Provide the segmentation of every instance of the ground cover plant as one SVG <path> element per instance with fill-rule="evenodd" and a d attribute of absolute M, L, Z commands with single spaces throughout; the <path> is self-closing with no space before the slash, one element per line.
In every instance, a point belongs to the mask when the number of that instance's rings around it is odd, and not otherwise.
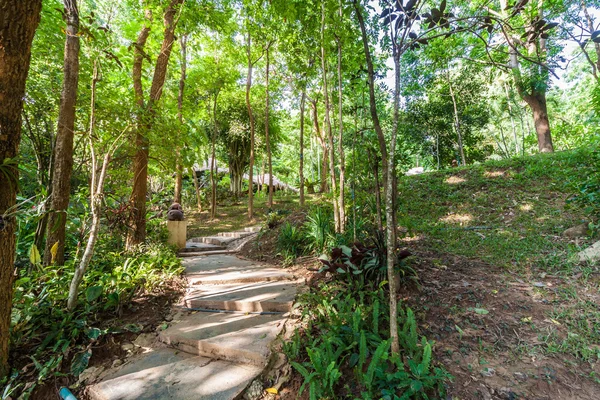
<path fill-rule="evenodd" d="M 411 308 L 401 308 L 397 319 L 399 324 L 402 349 L 400 354 L 395 355 L 390 352 L 389 334 L 386 329 L 389 316 L 383 282 L 379 285 L 372 282 L 365 284 L 364 280 L 349 279 L 319 284 L 312 292 L 304 295 L 299 301 L 302 326 L 285 346 L 285 352 L 292 362 L 292 366 L 303 378 L 298 394 L 308 391 L 310 399 L 335 398 L 356 398 L 371 399 L 438 398 L 444 396 L 445 386 L 452 377 L 443 369 L 438 367 L 432 357 L 432 343 L 418 333 L 415 316 Z"/>

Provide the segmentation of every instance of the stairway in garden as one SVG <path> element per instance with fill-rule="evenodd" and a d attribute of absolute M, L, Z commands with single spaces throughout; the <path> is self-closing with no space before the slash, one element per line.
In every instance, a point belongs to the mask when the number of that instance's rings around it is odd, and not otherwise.
<path fill-rule="evenodd" d="M 230 247 L 234 241 L 252 234 L 252 230 L 224 233 L 211 237 L 191 239 L 180 255 L 185 268 L 188 286 L 184 304 L 166 329 L 159 332 L 157 339 L 144 353 L 133 357 L 120 368 L 106 373 L 100 382 L 87 388 L 91 400 L 175 399 L 216 400 L 232 400 L 238 397 L 265 368 L 271 354 L 271 345 L 283 328 L 301 282 L 282 269 L 264 265 L 239 258 Z"/>

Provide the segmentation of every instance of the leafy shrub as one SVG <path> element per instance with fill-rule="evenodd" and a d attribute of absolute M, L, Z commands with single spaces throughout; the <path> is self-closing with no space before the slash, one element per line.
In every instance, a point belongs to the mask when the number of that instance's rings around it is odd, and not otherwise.
<path fill-rule="evenodd" d="M 336 274 L 340 277 L 359 277 L 367 281 L 371 281 L 377 284 L 384 282 L 387 278 L 387 249 L 383 231 L 376 231 L 370 246 L 366 246 L 357 241 L 351 248 L 343 245 L 339 247 L 332 249 L 330 257 L 320 257 L 319 259 L 323 266 L 319 272 L 328 272 Z M 406 250 L 397 251 L 397 258 L 395 264 L 395 270 L 403 278 L 409 277 L 415 279 L 417 276 L 416 272 L 403 260 L 412 254 Z"/>
<path fill-rule="evenodd" d="M 332 225 L 333 217 L 332 211 L 323 207 L 318 207 L 309 212 L 304 227 L 305 236 L 307 240 L 309 249 L 316 253 L 322 254 L 321 253 L 325 252 L 334 237 L 333 232 L 334 230 Z"/>
<path fill-rule="evenodd" d="M 596 147 L 590 154 L 591 161 L 581 168 L 577 175 L 570 180 L 570 186 L 575 193 L 568 199 L 569 203 L 573 204 L 582 209 L 594 219 L 591 226 L 595 232 L 600 226 L 600 222 L 597 221 L 600 219 L 600 148 Z"/>
<path fill-rule="evenodd" d="M 66 305 L 70 283 L 74 273 L 74 260 L 63 266 L 38 267 L 35 271 L 21 268 L 21 277 L 16 281 L 10 334 L 13 348 L 25 349 L 35 368 L 36 382 L 22 392 L 26 397 L 39 384 L 59 373 L 65 363 L 71 362 L 70 372 L 74 375 L 81 373 L 87 366 L 92 353 L 91 344 L 104 334 L 113 333 L 122 329 L 136 329 L 136 327 L 117 327 L 101 329 L 97 325 L 106 313 L 119 315 L 125 304 L 129 303 L 134 296 L 159 291 L 184 270 L 172 247 L 157 243 L 140 247 L 137 253 L 114 252 L 110 240 L 99 243 L 92 263 L 81 285 L 78 307 L 72 312 L 67 310 Z M 19 371 L 14 371 L 6 385 L 14 390 L 20 390 L 24 378 Z"/>
<path fill-rule="evenodd" d="M 300 230 L 289 222 L 285 222 L 281 227 L 277 241 L 277 249 L 282 256 L 287 260 L 296 258 L 301 254 L 304 248 L 304 239 Z"/>
<path fill-rule="evenodd" d="M 296 332 L 291 341 L 285 344 L 284 349 L 294 369 L 300 373 L 304 380 L 299 392 L 309 389 L 310 399 L 352 399 L 356 398 L 373 399 L 443 398 L 446 381 L 451 378 L 447 372 L 433 365 L 432 358 L 432 343 L 418 333 L 413 310 L 400 308 L 398 318 L 401 353 L 397 356 L 391 355 L 389 333 L 385 327 L 389 326 L 389 308 L 382 286 L 365 285 L 358 281 L 342 282 L 338 281 L 323 285 L 315 291 L 302 296 L 300 302 L 305 330 Z M 348 376 L 349 372 L 354 375 L 354 379 Z"/>

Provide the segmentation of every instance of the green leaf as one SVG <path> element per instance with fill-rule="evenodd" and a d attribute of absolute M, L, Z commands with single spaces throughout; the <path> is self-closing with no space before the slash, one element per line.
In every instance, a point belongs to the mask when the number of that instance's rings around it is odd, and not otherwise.
<path fill-rule="evenodd" d="M 71 373 L 75 376 L 79 376 L 87 367 L 93 351 L 89 349 L 85 352 L 76 354 L 73 360 L 71 367 Z"/>
<path fill-rule="evenodd" d="M 485 315 L 489 313 L 489 311 L 485 309 L 481 308 L 469 308 L 466 310 L 474 312 L 481 315 Z"/>
<path fill-rule="evenodd" d="M 100 329 L 96 328 L 90 328 L 87 332 L 88 339 L 89 338 L 93 340 L 97 340 L 102 334 L 102 332 Z"/>
<path fill-rule="evenodd" d="M 103 287 L 101 286 L 91 286 L 86 289 L 86 298 L 88 302 L 92 302 L 100 297 L 103 291 Z"/>

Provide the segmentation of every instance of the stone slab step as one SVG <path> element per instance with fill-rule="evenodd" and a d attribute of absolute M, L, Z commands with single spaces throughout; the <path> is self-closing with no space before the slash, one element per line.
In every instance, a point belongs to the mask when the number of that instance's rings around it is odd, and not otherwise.
<path fill-rule="evenodd" d="M 221 284 L 242 283 L 265 282 L 293 280 L 294 276 L 281 269 L 258 264 L 248 260 L 244 260 L 229 254 L 224 255 L 200 256 L 187 258 L 183 259 L 183 264 L 186 270 L 186 277 L 190 285 L 210 284 L 214 285 Z"/>
<path fill-rule="evenodd" d="M 229 255 L 237 254 L 239 250 L 229 250 L 225 248 L 224 248 L 220 250 L 214 250 L 194 251 L 190 251 L 177 253 L 179 257 L 194 257 L 214 255 L 224 255 L 231 254 Z"/>
<path fill-rule="evenodd" d="M 261 230 L 261 226 L 254 226 L 252 227 L 248 227 L 244 228 L 244 231 L 247 232 L 257 233 L 258 232 Z"/>
<path fill-rule="evenodd" d="M 187 252 L 212 251 L 210 250 L 223 250 L 227 247 L 218 245 L 202 243 L 187 242 L 185 248 L 179 250 L 180 253 Z"/>
<path fill-rule="evenodd" d="M 191 354 L 223 360 L 260 366 L 266 366 L 271 350 L 271 345 L 284 326 L 286 317 L 279 315 L 269 315 L 198 312 L 184 317 L 179 321 L 174 321 L 174 325 L 159 334 L 159 340 L 175 348 Z"/>
<path fill-rule="evenodd" d="M 246 312 L 290 312 L 301 282 L 283 281 L 278 282 L 263 282 L 244 284 L 204 285 L 198 287 L 187 294 L 185 299 L 185 303 L 188 308 L 201 308 L 219 310 L 237 311 Z"/>
<path fill-rule="evenodd" d="M 194 238 L 189 241 L 210 244 L 221 246 L 226 245 L 237 239 L 238 238 L 233 237 L 215 236 L 211 236 L 207 237 L 204 237 Z"/>
<path fill-rule="evenodd" d="M 219 237 L 236 238 L 243 238 L 248 236 L 253 235 L 253 232 L 239 231 L 237 232 L 222 232 L 218 234 Z"/>
<path fill-rule="evenodd" d="M 144 354 L 128 363 L 120 369 L 105 377 L 103 381 L 87 388 L 87 394 L 91 400 L 165 400 L 169 399 L 186 400 L 232 400 L 238 398 L 244 390 L 263 369 L 254 365 L 237 364 L 186 354 L 173 349 L 159 349 L 159 350 Z"/>

